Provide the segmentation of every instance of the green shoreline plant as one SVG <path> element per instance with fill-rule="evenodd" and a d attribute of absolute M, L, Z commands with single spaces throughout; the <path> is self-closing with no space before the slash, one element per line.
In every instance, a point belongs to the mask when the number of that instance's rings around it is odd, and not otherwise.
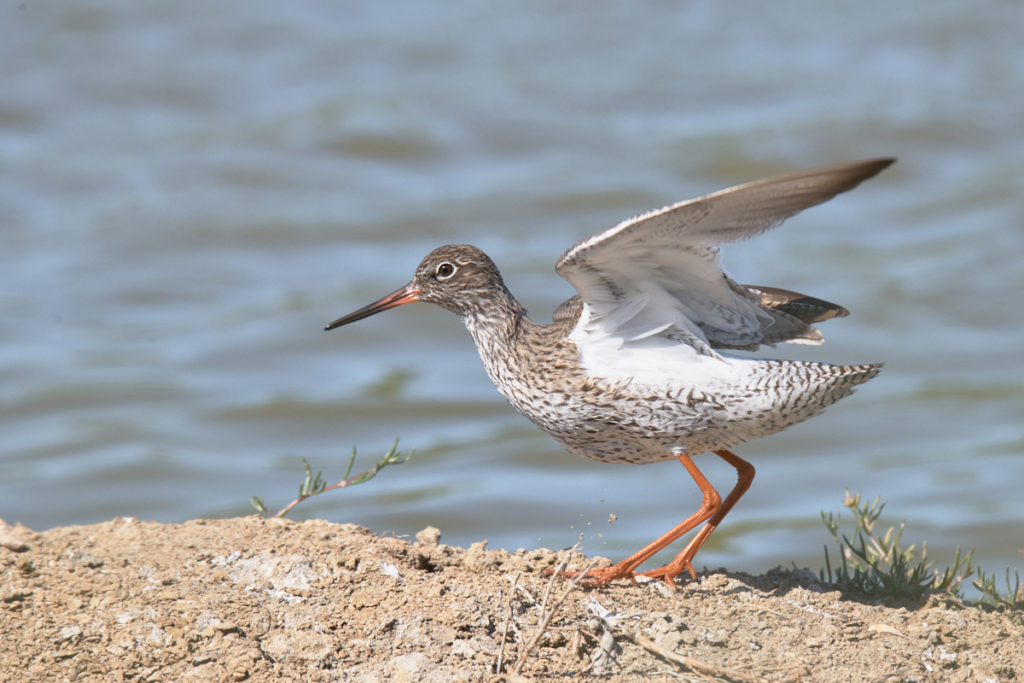
<path fill-rule="evenodd" d="M 1007 569 L 1005 579 L 1005 594 L 998 586 L 994 574 L 987 575 L 972 563 L 974 549 L 964 553 L 958 546 L 952 565 L 940 572 L 928 557 L 926 543 L 918 551 L 914 545 L 901 546 L 905 522 L 880 533 L 876 528 L 885 505 L 877 496 L 872 502 L 862 501 L 861 494 L 851 495 L 847 490 L 843 504 L 852 513 L 855 524 L 852 535 L 840 533 L 840 515 L 821 512 L 822 521 L 839 547 L 839 564 L 833 568 L 829 547 L 825 545 L 825 567 L 819 574 L 821 581 L 845 591 L 851 591 L 874 597 L 920 602 L 930 595 L 946 595 L 962 599 L 960 587 L 963 581 L 977 574 L 972 584 L 982 595 L 976 606 L 987 610 L 1007 611 L 1018 622 L 1024 621 L 1024 593 L 1021 586 L 1019 572 Z"/>
<path fill-rule="evenodd" d="M 314 474 L 307 460 L 303 456 L 302 460 L 305 471 L 305 477 L 299 485 L 299 493 L 297 498 L 272 516 L 267 509 L 262 496 L 253 496 L 250 501 L 254 508 L 265 517 L 273 517 L 282 518 L 293 508 L 300 503 L 309 498 L 335 489 L 339 489 L 364 483 L 375 477 L 383 469 L 388 466 L 404 463 L 412 457 L 415 452 L 410 452 L 406 455 L 397 450 L 399 440 L 397 437 L 389 450 L 373 468 L 354 475 L 350 476 L 357 455 L 355 445 L 342 479 L 336 483 L 328 486 L 321 470 Z"/>

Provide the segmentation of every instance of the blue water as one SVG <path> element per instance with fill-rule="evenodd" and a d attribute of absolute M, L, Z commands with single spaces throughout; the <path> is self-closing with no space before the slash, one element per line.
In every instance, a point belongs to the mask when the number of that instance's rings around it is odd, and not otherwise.
<path fill-rule="evenodd" d="M 843 8 L 810 3 L 519 3 L 502 7 L 472 3 L 57 2 L 31 0 L 3 8 L 0 40 L 0 517 L 38 529 L 129 515 L 164 521 L 247 514 L 252 494 L 279 508 L 293 498 L 304 458 L 336 479 L 357 445 L 357 469 L 370 467 L 395 439 L 416 457 L 365 485 L 306 501 L 292 515 L 352 522 L 406 536 L 431 523 L 456 545 L 488 538 L 492 547 L 569 546 L 583 533 L 586 552 L 620 558 L 695 509 L 699 492 L 679 465 L 610 466 L 572 457 L 508 407 L 490 385 L 467 334 L 455 318 L 428 305 L 409 306 L 328 334 L 322 325 L 406 283 L 423 254 L 443 242 L 470 242 L 492 254 L 513 290 L 541 321 L 573 290 L 553 272 L 553 261 L 569 245 L 638 212 L 768 175 L 875 156 L 898 155 L 900 163 L 873 181 L 724 254 L 728 270 L 740 281 L 797 289 L 844 304 L 853 315 L 822 325 L 826 346 L 779 348 L 771 355 L 850 363 L 885 361 L 885 373 L 819 418 L 736 449 L 759 468 L 753 487 L 701 553 L 698 563 L 760 572 L 777 564 L 821 567 L 826 536 L 818 511 L 839 511 L 845 488 L 888 500 L 886 522 L 908 521 L 907 541 L 921 542 L 942 565 L 957 545 L 977 548 L 976 560 L 990 570 L 1024 566 L 1024 364 L 1021 349 L 1024 231 L 1024 68 L 1024 4 L 867 1 Z M 733 483 L 731 470 L 709 455 L 699 461 L 724 492 Z"/>

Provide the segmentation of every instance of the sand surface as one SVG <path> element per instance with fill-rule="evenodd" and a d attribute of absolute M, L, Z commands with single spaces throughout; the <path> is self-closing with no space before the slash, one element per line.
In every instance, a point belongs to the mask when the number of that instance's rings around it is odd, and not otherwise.
<path fill-rule="evenodd" d="M 298 522 L 253 517 L 167 525 L 126 518 L 89 526 L 62 527 L 39 533 L 18 526 L 8 531 L 25 543 L 0 539 L 0 680 L 115 681 L 384 681 L 536 680 L 691 681 L 1011 681 L 1024 679 L 1024 629 L 1005 616 L 935 598 L 923 605 L 874 604 L 820 585 L 811 572 L 777 570 L 757 577 L 717 569 L 670 590 L 663 582 L 616 583 L 590 591 L 541 575 L 569 553 L 545 550 L 489 551 L 482 542 L 464 550 L 439 543 L 436 530 L 426 530 L 411 540 L 376 536 L 364 528 L 315 520 Z M 569 566 L 580 568 L 592 560 L 573 554 Z"/>

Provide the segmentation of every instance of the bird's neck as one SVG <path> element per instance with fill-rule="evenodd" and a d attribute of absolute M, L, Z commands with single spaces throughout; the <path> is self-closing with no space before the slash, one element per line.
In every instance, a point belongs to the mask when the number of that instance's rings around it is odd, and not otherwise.
<path fill-rule="evenodd" d="M 539 326 L 527 317 L 525 308 L 509 293 L 497 303 L 492 303 L 483 310 L 463 319 L 473 339 L 487 374 L 498 389 L 512 404 L 522 411 L 516 388 L 522 377 L 524 365 L 528 367 L 529 359 L 536 353 L 532 343 L 536 336 L 535 331 Z"/>
<path fill-rule="evenodd" d="M 504 289 L 495 292 L 484 304 L 462 319 L 482 354 L 486 348 L 489 352 L 500 352 L 501 347 L 515 342 L 521 332 L 524 322 L 529 323 L 525 309 L 512 294 Z"/>

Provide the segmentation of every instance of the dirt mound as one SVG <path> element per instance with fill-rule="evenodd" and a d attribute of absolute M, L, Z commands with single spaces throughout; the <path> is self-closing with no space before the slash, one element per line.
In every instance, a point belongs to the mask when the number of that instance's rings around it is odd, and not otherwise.
<path fill-rule="evenodd" d="M 935 600 L 922 607 L 866 604 L 820 585 L 810 572 L 773 571 L 761 577 L 715 571 L 672 590 L 660 581 L 583 590 L 562 579 L 552 583 L 540 573 L 565 556 L 548 550 L 488 551 L 481 542 L 466 550 L 439 544 L 436 530 L 423 530 L 415 542 L 376 536 L 363 528 L 320 521 L 293 522 L 252 517 L 169 525 L 120 519 L 98 525 L 58 528 L 38 534 L 19 526 L 12 531 L 25 543 L 0 543 L 0 680 L 264 681 L 391 680 L 439 681 L 517 679 L 559 679 L 570 676 L 632 681 L 655 680 L 973 681 L 1018 680 L 1024 676 L 1024 630 L 1004 616 Z M 589 560 L 574 555 L 570 566 L 582 567 Z M 494 674 L 500 659 L 503 676 Z"/>

